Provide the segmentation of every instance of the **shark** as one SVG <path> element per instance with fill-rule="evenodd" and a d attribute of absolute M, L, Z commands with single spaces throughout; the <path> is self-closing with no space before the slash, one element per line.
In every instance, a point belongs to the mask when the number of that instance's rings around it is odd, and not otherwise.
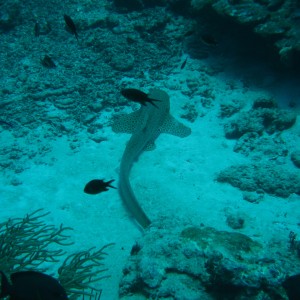
<path fill-rule="evenodd" d="M 129 212 L 135 219 L 140 226 L 145 229 L 151 224 L 151 221 L 139 203 L 134 193 L 130 183 L 130 172 L 134 163 L 138 160 L 139 156 L 145 151 L 155 149 L 155 141 L 161 133 L 171 134 L 182 138 L 191 135 L 191 129 L 178 121 L 170 114 L 170 100 L 168 95 L 165 91 L 158 89 L 151 89 L 148 94 L 148 98 L 157 100 L 156 106 L 149 104 L 142 106 L 138 110 L 126 115 L 122 115 L 113 122 L 112 126 L 112 130 L 117 133 L 130 133 L 132 134 L 127 144 L 120 163 L 118 190 L 121 198 L 125 206 Z"/>

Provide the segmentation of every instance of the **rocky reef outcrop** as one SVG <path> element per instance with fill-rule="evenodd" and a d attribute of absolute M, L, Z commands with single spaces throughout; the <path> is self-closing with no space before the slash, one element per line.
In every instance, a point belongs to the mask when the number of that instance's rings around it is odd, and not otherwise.
<path fill-rule="evenodd" d="M 129 1 L 115 0 L 116 6 L 123 9 L 134 10 L 141 10 L 148 7 L 159 6 L 166 6 L 180 14 L 193 17 L 197 20 L 201 19 L 198 30 L 203 26 L 203 22 L 213 11 L 218 24 L 218 19 L 226 18 L 226 20 L 233 21 L 237 27 L 250 29 L 251 32 L 263 38 L 265 44 L 274 47 L 279 63 L 287 67 L 293 67 L 300 64 L 300 33 L 299 29 L 300 15 L 300 6 L 299 1 L 291 0 L 284 1 L 282 0 L 273 0 L 269 1 L 265 0 L 219 0 L 215 1 L 209 0 L 174 0 L 170 1 L 158 0 L 133 0 Z M 226 28 L 219 26 L 222 31 Z M 210 15 L 209 19 L 212 19 Z"/>
<path fill-rule="evenodd" d="M 214 228 L 189 224 L 173 224 L 177 222 L 164 221 L 153 225 L 133 247 L 127 263 L 123 270 L 123 277 L 120 284 L 120 299 L 185 299 L 194 300 L 202 299 L 206 300 L 217 299 L 287 299 L 285 291 L 282 284 L 288 275 L 286 271 L 293 272 L 299 263 L 296 255 L 289 253 L 286 245 L 274 243 L 263 243 L 255 240 L 241 233 L 216 230 Z"/>

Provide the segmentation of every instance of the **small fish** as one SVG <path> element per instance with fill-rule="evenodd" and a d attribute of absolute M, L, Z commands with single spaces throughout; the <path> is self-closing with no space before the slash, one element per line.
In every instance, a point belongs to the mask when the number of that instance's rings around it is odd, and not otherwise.
<path fill-rule="evenodd" d="M 300 298 L 300 274 L 299 274 L 288 277 L 282 284 L 284 288 L 285 289 L 288 296 L 289 300 L 299 300 Z"/>
<path fill-rule="evenodd" d="M 39 23 L 37 22 L 36 21 L 34 28 L 34 33 L 35 37 L 39 37 L 41 32 L 41 27 Z"/>
<path fill-rule="evenodd" d="M 74 34 L 78 42 L 78 35 L 76 27 L 73 21 L 70 16 L 66 15 L 64 15 L 64 19 L 67 26 L 67 27 L 72 34 Z"/>
<path fill-rule="evenodd" d="M 182 64 L 180 69 L 182 70 L 185 66 L 187 62 L 188 57 L 186 57 L 186 58 Z"/>
<path fill-rule="evenodd" d="M 56 66 L 56 65 L 50 56 L 46 55 L 45 55 L 43 59 L 41 59 L 41 63 L 44 67 L 49 68 L 55 68 Z"/>
<path fill-rule="evenodd" d="M 112 188 L 116 189 L 116 187 L 110 185 L 115 180 L 111 180 L 107 182 L 104 182 L 104 180 L 96 179 L 94 179 L 87 183 L 84 189 L 84 191 L 85 193 L 94 195 L 108 190 L 109 187 Z"/>
<path fill-rule="evenodd" d="M 154 103 L 155 101 L 160 102 L 161 102 L 160 100 L 149 98 L 147 94 L 137 89 L 131 88 L 126 88 L 128 89 L 123 89 L 121 90 L 121 94 L 126 98 L 130 100 L 141 104 L 145 106 L 147 102 L 158 108 L 158 106 Z"/>
<path fill-rule="evenodd" d="M 4 273 L 0 270 L 1 278 L 1 287 L 0 298 L 2 298 L 10 296 L 10 300 L 67 300 L 68 298 L 66 292 L 57 280 L 50 276 L 49 275 L 34 271 L 25 271 L 13 273 L 10 275 L 11 283 L 9 283 L 8 279 Z"/>
<path fill-rule="evenodd" d="M 217 40 L 211 35 L 207 34 L 203 34 L 202 36 L 201 34 L 201 41 L 205 44 L 209 46 L 217 46 Z"/>

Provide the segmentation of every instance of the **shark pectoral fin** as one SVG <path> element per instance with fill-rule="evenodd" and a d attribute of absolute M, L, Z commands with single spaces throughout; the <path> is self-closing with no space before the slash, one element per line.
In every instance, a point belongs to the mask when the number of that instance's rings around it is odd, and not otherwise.
<path fill-rule="evenodd" d="M 120 116 L 115 119 L 112 125 L 112 130 L 116 133 L 133 133 L 135 130 L 137 126 L 139 126 L 140 110 L 136 111 L 135 111 L 129 114 L 125 114 Z"/>
<path fill-rule="evenodd" d="M 161 133 L 165 133 L 174 135 L 182 138 L 185 137 L 189 136 L 191 133 L 191 129 L 178 121 L 173 117 L 170 115 L 168 116 L 167 116 L 164 123 L 163 124 L 160 129 Z"/>

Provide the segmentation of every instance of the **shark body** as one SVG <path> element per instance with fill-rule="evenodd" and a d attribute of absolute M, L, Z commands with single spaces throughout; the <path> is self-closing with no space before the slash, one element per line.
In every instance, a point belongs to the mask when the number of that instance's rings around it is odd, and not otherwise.
<path fill-rule="evenodd" d="M 159 100 L 156 102 L 157 107 L 150 105 L 142 106 L 139 110 L 127 115 L 121 117 L 115 121 L 112 127 L 114 132 L 122 132 L 133 133 L 126 147 L 121 160 L 119 180 L 119 188 L 118 188 L 121 198 L 129 212 L 133 215 L 137 222 L 144 228 L 148 227 L 152 223 L 139 204 L 132 189 L 129 179 L 131 169 L 134 162 L 135 162 L 144 150 L 151 150 L 155 148 L 154 142 L 161 133 L 167 133 L 182 137 L 188 136 L 191 132 L 190 128 L 187 127 L 173 118 L 170 114 L 170 105 L 169 96 L 164 91 L 157 89 L 152 89 L 148 95 L 152 99 Z"/>

